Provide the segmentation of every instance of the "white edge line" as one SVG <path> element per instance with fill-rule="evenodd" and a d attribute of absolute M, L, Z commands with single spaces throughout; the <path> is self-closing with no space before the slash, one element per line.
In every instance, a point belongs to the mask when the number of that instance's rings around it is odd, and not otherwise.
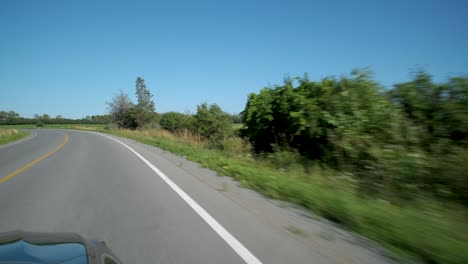
<path fill-rule="evenodd" d="M 124 143 L 112 137 L 103 134 L 92 132 L 88 132 L 95 134 L 108 138 L 115 141 L 119 143 L 131 151 L 147 165 L 163 180 L 205 221 L 217 234 L 227 242 L 231 247 L 246 263 L 251 264 L 261 264 L 263 263 L 259 260 L 242 244 L 232 235 L 216 220 L 205 210 L 176 184 L 171 180 L 161 171 L 155 166 L 146 159 L 140 154 L 130 147 Z"/>
<path fill-rule="evenodd" d="M 27 137 L 16 141 L 5 145 L 0 146 L 0 149 L 12 146 L 17 144 L 22 143 L 37 136 L 37 133 L 33 131 L 30 131 L 31 133 L 32 134 Z"/>

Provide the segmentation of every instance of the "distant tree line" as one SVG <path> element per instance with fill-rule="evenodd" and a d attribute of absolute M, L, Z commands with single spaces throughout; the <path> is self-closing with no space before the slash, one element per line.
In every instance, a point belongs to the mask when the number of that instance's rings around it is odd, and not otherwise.
<path fill-rule="evenodd" d="M 87 116 L 83 118 L 77 119 L 64 118 L 60 115 L 58 115 L 54 118 L 47 114 L 40 115 L 35 113 L 34 118 L 28 118 L 22 117 L 14 111 L 0 111 L 0 125 L 14 125 L 37 124 L 108 124 L 110 121 L 110 116 L 106 115 L 97 115 Z"/>

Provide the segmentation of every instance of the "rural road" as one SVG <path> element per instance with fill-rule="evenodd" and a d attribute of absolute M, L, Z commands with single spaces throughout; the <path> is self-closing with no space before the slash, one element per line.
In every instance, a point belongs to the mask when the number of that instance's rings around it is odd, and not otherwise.
<path fill-rule="evenodd" d="M 0 232 L 18 229 L 29 231 L 60 232 L 76 232 L 86 237 L 107 240 L 115 254 L 125 263 L 289 263 L 390 263 L 388 259 L 369 247 L 366 243 L 321 221 L 308 218 L 248 190 L 238 187 L 237 183 L 225 177 L 218 177 L 212 172 L 167 152 L 126 139 L 82 131 L 37 129 L 35 137 L 14 145 L 0 148 Z"/>

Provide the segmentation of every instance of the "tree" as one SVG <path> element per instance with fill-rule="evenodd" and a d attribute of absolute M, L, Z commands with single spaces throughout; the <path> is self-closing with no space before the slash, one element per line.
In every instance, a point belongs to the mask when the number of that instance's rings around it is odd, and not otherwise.
<path fill-rule="evenodd" d="M 231 116 L 230 114 L 231 121 L 232 123 L 237 124 L 241 124 L 242 122 L 243 117 L 242 116 L 241 114 L 232 114 Z"/>
<path fill-rule="evenodd" d="M 136 117 L 138 126 L 142 127 L 148 125 L 155 120 L 156 116 L 155 109 L 155 105 L 152 99 L 153 95 L 151 93 L 147 88 L 144 79 L 138 77 L 136 81 L 136 95 L 137 99 L 136 112 Z"/>
<path fill-rule="evenodd" d="M 95 124 L 106 124 L 110 122 L 110 117 L 107 115 L 95 115 L 91 116 L 91 122 Z"/>
<path fill-rule="evenodd" d="M 19 118 L 20 117 L 19 114 L 13 111 L 0 111 L 0 121 L 8 121 L 10 122 L 15 120 Z"/>
<path fill-rule="evenodd" d="M 422 139 L 421 144 L 429 151 L 435 151 L 440 148 L 440 143 L 449 140 L 459 144 L 468 138 L 468 97 L 468 78 L 451 78 L 448 83 L 437 84 L 432 81 L 432 77 L 428 74 L 424 72 L 419 72 L 414 76 L 413 80 L 404 83 L 396 84 L 393 89 L 389 91 L 389 96 L 404 112 L 409 119 L 423 130 Z"/>
<path fill-rule="evenodd" d="M 194 116 L 195 121 L 194 126 L 195 132 L 201 136 L 209 140 L 211 144 L 215 147 L 220 147 L 223 140 L 230 136 L 231 128 L 230 115 L 222 110 L 217 104 L 213 104 L 209 105 L 207 103 L 203 103 L 197 106 L 197 112 Z"/>
<path fill-rule="evenodd" d="M 137 110 L 135 106 L 132 106 L 132 107 L 126 111 L 123 117 L 123 125 L 122 125 L 124 128 L 135 129 L 139 126 L 137 122 Z"/>
<path fill-rule="evenodd" d="M 126 94 L 121 90 L 114 96 L 114 97 L 111 102 L 108 102 L 109 114 L 111 118 L 111 120 L 121 128 L 125 128 L 128 124 L 129 122 L 127 113 L 133 106 L 133 104 L 128 95 Z"/>

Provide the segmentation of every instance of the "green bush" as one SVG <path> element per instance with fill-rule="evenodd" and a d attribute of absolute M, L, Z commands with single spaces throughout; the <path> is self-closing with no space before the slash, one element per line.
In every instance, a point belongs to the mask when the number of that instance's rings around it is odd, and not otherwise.
<path fill-rule="evenodd" d="M 198 134 L 204 138 L 208 139 L 211 145 L 216 148 L 222 148 L 222 142 L 226 139 L 232 136 L 232 128 L 229 113 L 223 112 L 219 106 L 215 104 L 208 105 L 207 102 L 197 106 L 197 112 L 194 116 L 194 132 Z"/>
<path fill-rule="evenodd" d="M 186 114 L 175 112 L 169 112 L 167 113 L 161 114 L 160 120 L 159 123 L 161 127 L 161 128 L 165 129 L 174 133 L 179 133 L 186 130 L 191 131 L 193 130 L 193 126 L 194 120 L 193 116 Z"/>
<path fill-rule="evenodd" d="M 416 197 L 428 192 L 438 197 L 458 201 L 468 205 L 467 192 L 468 171 L 467 165 L 468 111 L 468 78 L 453 78 L 442 84 L 434 84 L 429 75 L 423 73 L 416 75 L 413 81 L 395 85 L 393 90 L 383 90 L 367 71 L 354 71 L 351 77 L 333 78 L 326 78 L 316 83 L 305 78 L 286 79 L 283 85 L 263 89 L 257 94 L 250 94 L 243 114 L 245 125 L 240 134 L 249 139 L 256 153 L 272 153 L 269 158 L 278 166 L 297 163 L 288 152 L 296 151 L 303 156 L 352 175 L 357 181 L 361 192 L 398 202 Z"/>
<path fill-rule="evenodd" d="M 136 107 L 133 106 L 127 110 L 124 114 L 123 116 L 122 127 L 125 128 L 132 129 L 136 129 L 139 125 L 137 120 L 138 116 L 138 111 Z"/>

